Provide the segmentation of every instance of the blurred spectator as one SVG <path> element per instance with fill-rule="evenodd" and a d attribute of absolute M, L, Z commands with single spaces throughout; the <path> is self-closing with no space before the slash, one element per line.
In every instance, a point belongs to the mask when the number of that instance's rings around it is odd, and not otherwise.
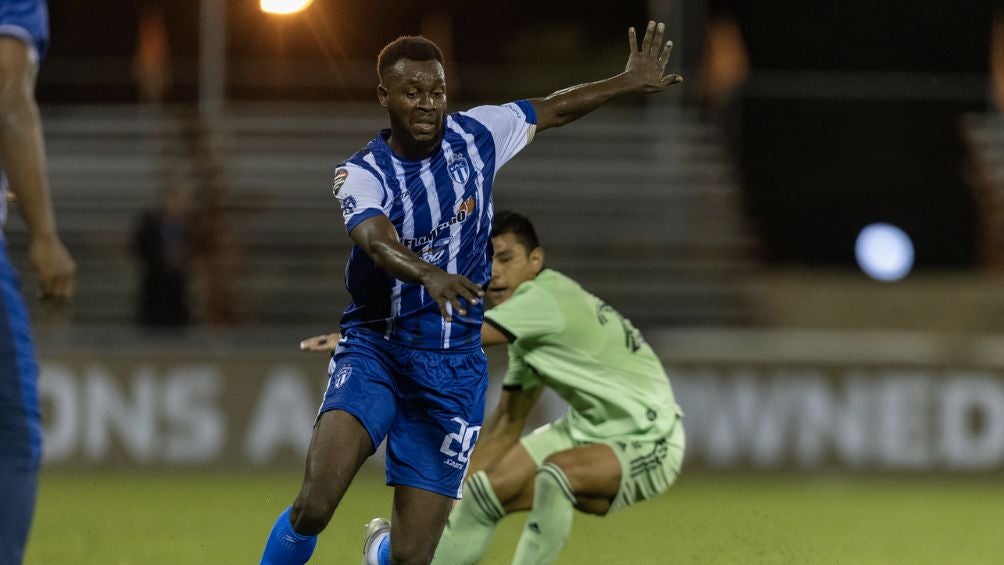
<path fill-rule="evenodd" d="M 138 322 L 142 325 L 152 327 L 183 327 L 189 325 L 191 317 L 188 295 L 189 268 L 191 256 L 189 211 L 190 201 L 187 191 L 173 184 L 163 192 L 158 209 L 143 213 L 135 232 L 134 249 L 142 264 L 142 277 L 138 300 Z"/>

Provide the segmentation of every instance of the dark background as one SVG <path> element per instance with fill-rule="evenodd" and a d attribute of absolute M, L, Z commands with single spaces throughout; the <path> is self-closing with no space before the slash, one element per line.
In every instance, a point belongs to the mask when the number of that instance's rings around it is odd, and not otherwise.
<path fill-rule="evenodd" d="M 728 126 L 744 187 L 746 209 L 762 242 L 767 264 L 820 266 L 853 264 L 853 240 L 862 227 L 874 221 L 893 221 L 914 238 L 918 268 L 953 269 L 979 266 L 977 217 L 958 120 L 966 113 L 987 111 L 991 23 L 999 0 L 884 1 L 714 0 L 682 3 L 684 44 L 678 59 L 689 81 L 685 104 L 697 105 L 704 28 L 710 18 L 736 18 L 746 42 L 752 73 L 735 102 L 715 116 Z M 649 2 L 498 1 L 494 2 L 435 1 L 429 2 L 318 0 L 304 13 L 283 19 L 261 13 L 256 0 L 228 1 L 227 51 L 229 68 L 280 68 L 294 61 L 321 61 L 321 70 L 335 75 L 352 65 L 371 65 L 381 46 L 398 35 L 419 33 L 432 14 L 450 15 L 453 59 L 461 77 L 451 89 L 455 108 L 471 100 L 497 95 L 491 78 L 519 90 L 521 76 L 503 69 L 552 67 L 583 82 L 616 73 L 625 48 L 625 27 L 645 25 Z M 52 48 L 40 79 L 39 98 L 44 103 L 118 103 L 138 100 L 131 69 L 140 14 L 147 10 L 162 11 L 169 40 L 172 76 L 167 102 L 194 103 L 197 94 L 198 2 L 76 0 L 51 2 Z M 357 80 L 332 87 L 253 85 L 241 80 L 227 87 L 232 100 L 372 99 L 375 74 L 371 83 Z M 569 84 L 541 84 L 526 80 L 526 96 L 540 96 Z"/>

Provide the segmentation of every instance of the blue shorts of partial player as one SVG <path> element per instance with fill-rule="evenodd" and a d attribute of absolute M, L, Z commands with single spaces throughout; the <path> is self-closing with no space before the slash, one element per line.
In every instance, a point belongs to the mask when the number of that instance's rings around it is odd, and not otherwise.
<path fill-rule="evenodd" d="M 386 438 L 386 476 L 388 485 L 413 487 L 460 499 L 464 476 L 483 421 L 487 375 L 487 358 L 481 347 L 462 351 L 413 349 L 392 343 L 376 332 L 360 329 L 349 329 L 339 344 L 329 364 L 329 382 L 318 417 L 326 411 L 340 410 L 350 413 L 362 423 L 376 448 Z"/>
<path fill-rule="evenodd" d="M 49 27 L 47 7 L 44 0 L 0 0 L 0 36 L 16 37 L 35 49 L 39 58 L 43 58 L 49 47 Z"/>
<path fill-rule="evenodd" d="M 38 473 L 41 460 L 41 428 L 37 386 L 37 367 L 27 313 L 21 294 L 18 276 L 7 258 L 4 241 L 0 236 L 0 563 L 21 563 L 34 509 Z"/>

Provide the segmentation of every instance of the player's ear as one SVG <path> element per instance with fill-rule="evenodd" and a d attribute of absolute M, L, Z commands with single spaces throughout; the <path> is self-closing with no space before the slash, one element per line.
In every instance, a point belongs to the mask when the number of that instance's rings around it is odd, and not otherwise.
<path fill-rule="evenodd" d="M 382 83 L 377 86 L 377 95 L 380 106 L 387 107 L 388 105 L 389 91 Z"/>
<path fill-rule="evenodd" d="M 533 269 L 535 274 L 539 274 L 539 273 L 543 268 L 544 263 L 545 255 L 543 248 L 538 246 L 531 252 L 529 257 L 530 263 Z"/>

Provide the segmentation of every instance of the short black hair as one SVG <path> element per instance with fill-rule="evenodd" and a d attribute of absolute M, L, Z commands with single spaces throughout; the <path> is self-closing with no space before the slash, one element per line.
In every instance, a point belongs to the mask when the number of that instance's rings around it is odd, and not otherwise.
<path fill-rule="evenodd" d="M 514 211 L 504 210 L 495 214 L 491 236 L 493 238 L 509 233 L 513 233 L 518 241 L 530 252 L 539 247 L 539 242 L 533 226 L 529 219 L 525 216 Z"/>
<path fill-rule="evenodd" d="M 379 79 L 383 81 L 384 72 L 402 59 L 421 61 L 436 60 L 442 65 L 444 61 L 440 48 L 431 40 L 419 35 L 420 36 L 402 36 L 387 44 L 380 52 L 377 58 L 377 71 Z"/>

